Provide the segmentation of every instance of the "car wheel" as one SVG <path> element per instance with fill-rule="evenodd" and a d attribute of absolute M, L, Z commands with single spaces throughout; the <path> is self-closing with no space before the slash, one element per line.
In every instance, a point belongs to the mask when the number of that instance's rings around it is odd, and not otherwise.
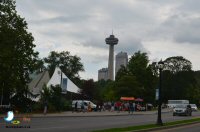
<path fill-rule="evenodd" d="M 173 116 L 176 116 L 175 112 L 174 114 L 173 112 Z"/>

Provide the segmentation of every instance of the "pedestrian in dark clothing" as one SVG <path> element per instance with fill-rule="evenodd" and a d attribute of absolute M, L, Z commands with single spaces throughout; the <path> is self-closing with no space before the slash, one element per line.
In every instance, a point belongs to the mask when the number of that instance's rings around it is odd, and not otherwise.
<path fill-rule="evenodd" d="M 75 105 L 75 110 L 77 113 L 77 108 L 78 102 L 76 102 Z"/>
<path fill-rule="evenodd" d="M 83 102 L 82 100 L 81 107 L 82 112 L 85 112 L 84 104 L 84 100 Z"/>
<path fill-rule="evenodd" d="M 133 109 L 133 103 L 131 102 L 129 102 L 129 113 L 132 113 L 133 115 L 133 111 L 134 107 Z"/>

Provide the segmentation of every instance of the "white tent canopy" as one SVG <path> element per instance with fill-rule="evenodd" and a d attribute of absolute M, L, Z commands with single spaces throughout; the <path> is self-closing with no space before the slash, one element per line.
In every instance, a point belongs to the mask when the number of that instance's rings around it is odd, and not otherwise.
<path fill-rule="evenodd" d="M 55 86 L 56 85 L 61 85 L 62 91 L 63 92 L 67 92 L 67 91 L 75 93 L 80 93 L 81 91 L 81 89 L 76 86 L 64 73 L 59 69 L 61 68 L 56 67 L 52 77 L 51 78 L 47 84 L 47 87 L 50 87 L 51 85 Z M 62 77 L 62 81 L 61 83 L 61 79 Z"/>

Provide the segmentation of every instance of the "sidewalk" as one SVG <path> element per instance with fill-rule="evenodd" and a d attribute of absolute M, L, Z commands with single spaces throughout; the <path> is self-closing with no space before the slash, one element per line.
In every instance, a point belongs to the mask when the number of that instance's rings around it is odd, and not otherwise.
<path fill-rule="evenodd" d="M 118 111 L 111 112 L 107 111 L 97 112 L 78 112 L 66 111 L 68 112 L 54 113 L 47 113 L 46 115 L 42 114 L 31 114 L 27 115 L 25 114 L 21 114 L 17 115 L 18 117 L 29 116 L 33 118 L 48 117 L 92 117 L 109 116 L 120 116 L 131 115 L 127 112 L 129 111 L 125 111 L 117 112 Z M 133 112 L 133 115 L 146 115 L 157 114 L 157 111 L 136 111 L 138 112 Z M 165 113 L 173 111 L 170 109 L 162 109 L 162 113 Z M 4 117 L 6 115 L 0 115 L 0 117 Z"/>

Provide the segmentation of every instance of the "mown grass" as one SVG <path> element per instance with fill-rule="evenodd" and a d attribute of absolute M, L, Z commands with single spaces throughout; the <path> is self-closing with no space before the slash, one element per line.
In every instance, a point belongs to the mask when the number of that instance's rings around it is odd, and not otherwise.
<path fill-rule="evenodd" d="M 92 132 L 122 132 L 135 131 L 144 130 L 146 129 L 159 128 L 170 126 L 182 124 L 186 124 L 194 122 L 200 122 L 200 118 L 195 118 L 191 119 L 178 121 L 168 122 L 163 124 L 163 126 L 159 126 L 155 124 L 151 124 L 145 125 L 134 126 L 122 128 L 114 128 L 102 130 L 97 130 Z"/>

